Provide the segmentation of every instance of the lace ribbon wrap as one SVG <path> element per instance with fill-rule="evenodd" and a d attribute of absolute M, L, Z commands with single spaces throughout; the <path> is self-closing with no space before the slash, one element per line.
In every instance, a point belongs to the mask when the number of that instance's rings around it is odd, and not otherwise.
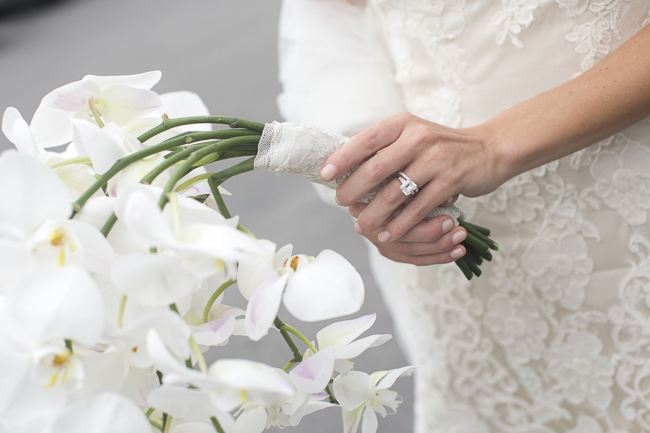
<path fill-rule="evenodd" d="M 338 188 L 359 165 L 333 181 L 327 182 L 323 181 L 320 176 L 320 169 L 328 157 L 350 139 L 342 135 L 328 132 L 315 127 L 296 123 L 281 122 L 274 122 L 266 125 L 259 143 L 258 152 L 254 162 L 254 169 L 266 169 L 277 174 L 296 174 L 314 183 L 320 184 L 332 189 Z M 439 215 L 450 215 L 458 225 L 457 219 L 464 216 L 460 210 L 453 205 L 446 207 L 438 206 L 423 219 L 427 220 Z M 398 175 L 394 173 L 375 187 L 364 197 L 360 201 L 364 203 L 369 203 L 381 188 Z M 413 197 L 409 197 L 405 202 L 406 205 Z"/>

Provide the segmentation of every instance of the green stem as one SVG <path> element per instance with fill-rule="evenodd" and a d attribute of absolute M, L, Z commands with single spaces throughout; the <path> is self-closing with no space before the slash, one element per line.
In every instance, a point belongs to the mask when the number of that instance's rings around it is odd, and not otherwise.
<path fill-rule="evenodd" d="M 472 279 L 473 275 L 464 257 L 461 257 L 461 258 L 455 261 L 454 263 L 458 266 L 465 276 L 468 281 Z"/>
<path fill-rule="evenodd" d="M 190 186 L 202 180 L 208 179 L 212 174 L 213 173 L 206 173 L 195 176 L 187 181 L 186 181 L 174 189 L 177 193 L 186 189 Z"/>
<path fill-rule="evenodd" d="M 194 142 L 229 137 L 234 132 L 241 136 L 242 131 L 220 130 L 222 131 L 216 131 L 198 132 L 180 136 L 164 141 L 156 145 L 148 147 L 125 157 L 119 160 L 81 195 L 73 205 L 74 210 L 71 219 L 79 211 L 90 197 L 97 191 L 106 185 L 111 178 L 130 165 L 140 160 L 157 153 L 173 149 L 184 144 L 188 144 Z M 249 131 L 244 131 L 245 135 L 250 135 Z"/>
<path fill-rule="evenodd" d="M 297 364 L 297 361 L 296 361 L 293 359 L 287 363 L 283 368 L 284 371 L 287 372 L 288 372 L 291 367 L 296 364 Z"/>
<path fill-rule="evenodd" d="M 193 164 L 209 154 L 222 150 L 223 148 L 230 147 L 237 144 L 248 144 L 259 141 L 260 135 L 254 136 L 246 136 L 233 138 L 221 141 L 217 143 L 198 150 L 185 160 L 181 166 L 172 174 L 165 187 L 159 201 L 159 205 L 161 209 L 164 207 L 168 200 L 167 196 L 174 188 L 177 182 L 190 171 L 191 171 Z"/>
<path fill-rule="evenodd" d="M 163 430 L 163 426 L 157 422 L 150 419 L 149 420 L 150 424 L 154 427 L 162 432 Z"/>
<path fill-rule="evenodd" d="M 192 351 L 197 359 L 200 371 L 204 373 L 207 373 L 207 365 L 202 353 L 201 353 L 200 349 L 197 344 L 193 337 L 190 337 L 190 340 L 189 340 Z"/>
<path fill-rule="evenodd" d="M 73 344 L 72 340 L 66 339 L 64 340 L 66 348 L 72 353 L 73 353 Z"/>
<path fill-rule="evenodd" d="M 465 228 L 469 235 L 471 234 L 488 245 L 488 247 L 498 252 L 498 244 L 491 239 L 473 226 L 472 224 L 468 224 L 464 221 L 459 219 L 458 221 L 460 226 Z"/>
<path fill-rule="evenodd" d="M 138 137 L 139 142 L 144 142 L 157 135 L 163 132 L 176 127 L 192 124 L 210 123 L 213 124 L 225 124 L 230 126 L 230 128 L 243 128 L 260 133 L 264 130 L 265 124 L 239 119 L 234 117 L 212 116 L 193 116 L 181 118 L 163 120 L 163 123 Z"/>
<path fill-rule="evenodd" d="M 127 299 L 127 295 L 123 294 L 121 298 L 119 307 L 118 316 L 118 326 L 121 328 L 123 326 L 123 322 L 125 307 Z"/>
<path fill-rule="evenodd" d="M 330 403 L 336 404 L 340 404 L 339 403 L 332 393 L 330 389 L 330 385 L 328 384 L 325 388 L 326 391 L 329 396 Z"/>
<path fill-rule="evenodd" d="M 216 417 L 210 417 L 211 421 L 215 429 L 218 433 L 225 433 L 225 432 L 218 421 Z"/>
<path fill-rule="evenodd" d="M 208 322 L 209 313 L 214 303 L 219 296 L 229 287 L 237 281 L 232 279 L 223 283 L 212 295 L 208 301 L 204 309 L 203 318 L 203 322 L 206 323 Z"/>
<path fill-rule="evenodd" d="M 89 157 L 77 157 L 73 158 L 67 159 L 66 160 L 53 163 L 47 165 L 52 169 L 55 169 L 64 166 L 74 164 L 83 163 L 87 163 L 91 162 Z"/>
<path fill-rule="evenodd" d="M 467 232 L 467 236 L 465 240 L 465 242 L 472 246 L 477 252 L 488 252 L 489 247 L 487 243 L 484 242 L 469 232 Z"/>
<path fill-rule="evenodd" d="M 173 419 L 171 415 L 167 414 L 163 414 L 163 433 L 169 433 Z"/>
<path fill-rule="evenodd" d="M 274 324 L 278 330 L 279 329 L 282 336 L 292 352 L 295 361 L 300 362 L 302 361 L 302 355 L 299 351 L 297 347 L 290 337 L 285 329 L 283 328 L 284 324 L 279 317 L 275 317 Z"/>
<path fill-rule="evenodd" d="M 101 231 L 105 238 L 107 237 L 118 219 L 114 212 L 108 219 L 102 228 Z"/>
<path fill-rule="evenodd" d="M 151 407 L 146 411 L 145 415 L 148 419 L 155 410 L 153 407 Z"/>
<path fill-rule="evenodd" d="M 238 224 L 237 229 L 245 233 L 254 239 L 258 240 L 257 239 L 257 237 L 250 231 L 240 224 Z"/>
<path fill-rule="evenodd" d="M 287 331 L 293 334 L 306 344 L 307 346 L 314 354 L 318 352 L 318 351 L 312 342 L 308 339 L 301 333 L 295 328 L 283 322 L 282 329 Z"/>
<path fill-rule="evenodd" d="M 234 176 L 240 174 L 254 170 L 254 163 L 255 157 L 241 162 L 233 166 L 219 172 L 212 174 L 208 179 L 208 183 L 210 187 L 221 214 L 226 218 L 231 218 L 231 214 L 229 212 L 221 194 L 217 188 L 224 182 Z"/>

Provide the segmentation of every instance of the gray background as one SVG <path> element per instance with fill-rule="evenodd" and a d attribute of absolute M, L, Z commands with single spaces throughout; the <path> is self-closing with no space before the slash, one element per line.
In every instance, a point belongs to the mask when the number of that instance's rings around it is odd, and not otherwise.
<path fill-rule="evenodd" d="M 51 7 L 0 19 L 0 111 L 9 106 L 17 107 L 28 122 L 43 96 L 57 87 L 81 79 L 85 74 L 114 75 L 138 73 L 156 69 L 163 71 L 163 80 L 153 89 L 160 93 L 178 90 L 190 90 L 201 96 L 212 114 L 240 117 L 261 122 L 281 120 L 274 101 L 281 88 L 277 80 L 277 26 L 280 0 L 70 0 Z M 223 185 L 234 194 L 226 199 L 231 212 L 241 216 L 241 223 L 261 238 L 267 238 L 281 245 L 292 242 L 295 252 L 316 255 L 323 249 L 332 249 L 344 255 L 360 272 L 366 285 L 366 300 L 362 310 L 350 318 L 374 312 L 378 313 L 378 320 L 369 333 L 392 333 L 392 324 L 369 270 L 365 244 L 354 232 L 352 221 L 346 212 L 321 203 L 306 180 L 292 176 L 276 176 L 268 172 L 253 172 Z M 228 346 L 211 351 L 207 357 L 209 362 L 221 356 L 250 358 L 281 367 L 292 356 L 278 333 L 274 332 L 256 344 L 241 338 L 233 338 Z M 370 349 L 355 362 L 356 369 L 369 372 L 405 366 L 406 362 L 394 338 L 380 348 Z M 379 432 L 407 432 L 412 430 L 412 379 L 399 380 L 395 388 L 405 400 L 397 414 L 380 421 Z M 328 409 L 304 418 L 294 432 L 337 432 L 342 430 L 340 410 Z M 280 316 L 312 338 L 324 324 L 301 324 L 284 311 Z M 0 151 L 13 146 L 0 134 Z M 239 304 L 236 291 L 226 298 L 227 303 Z"/>

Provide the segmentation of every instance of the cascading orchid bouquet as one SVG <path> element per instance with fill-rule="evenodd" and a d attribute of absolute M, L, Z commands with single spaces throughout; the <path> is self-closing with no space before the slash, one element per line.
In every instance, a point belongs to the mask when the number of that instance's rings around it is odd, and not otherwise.
<path fill-rule="evenodd" d="M 369 374 L 354 370 L 352 359 L 390 339 L 390 335 L 360 336 L 374 324 L 374 315 L 329 324 L 318 332 L 314 342 L 277 316 L 281 302 L 295 318 L 306 321 L 329 320 L 359 311 L 365 292 L 360 276 L 340 254 L 326 250 L 315 258 L 293 253 L 290 245 L 278 249 L 271 241 L 258 240 L 227 211 L 220 185 L 227 179 L 254 168 L 254 157 L 265 125 L 233 118 L 210 116 L 198 96 L 185 91 L 159 95 L 150 89 L 162 78 L 159 72 L 117 77 L 88 76 L 46 94 L 29 125 L 15 108 L 5 110 L 1 130 L 17 148 L 0 154 L 0 324 L 0 431 L 8 433 L 201 432 L 258 433 L 271 426 L 295 426 L 310 412 L 333 406 L 342 409 L 344 432 L 376 432 L 378 415 L 396 410 L 400 397 L 389 389 L 399 377 L 412 373 L 413 366 Z M 211 347 L 225 346 L 231 337 L 262 338 L 273 329 L 281 333 L 289 348 L 284 369 L 242 359 L 219 359 L 208 367 L 202 354 Z M 236 283 L 248 306 L 244 310 L 224 304 L 224 292 Z M 218 173 L 207 173 L 205 164 L 237 157 L 250 157 Z M 225 124 L 231 128 L 212 130 L 212 124 Z M 64 151 L 56 152 L 47 149 L 67 144 Z M 306 346 L 301 351 L 292 336 Z"/>

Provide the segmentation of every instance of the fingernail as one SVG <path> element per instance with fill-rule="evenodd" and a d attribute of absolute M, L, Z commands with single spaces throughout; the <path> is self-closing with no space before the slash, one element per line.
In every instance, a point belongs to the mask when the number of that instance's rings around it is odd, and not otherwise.
<path fill-rule="evenodd" d="M 449 198 L 446 202 L 446 204 L 451 204 L 453 202 L 454 198 L 453 196 Z"/>
<path fill-rule="evenodd" d="M 461 258 L 463 255 L 463 249 L 459 247 L 458 247 L 454 249 L 453 249 L 450 254 L 451 258 L 455 260 Z"/>
<path fill-rule="evenodd" d="M 337 175 L 337 171 L 336 167 L 332 164 L 328 164 L 321 170 L 320 174 L 322 179 L 326 181 L 330 181 L 334 179 Z"/>
<path fill-rule="evenodd" d="M 386 242 L 391 239 L 390 238 L 391 236 L 389 232 L 385 230 L 382 230 L 378 235 L 378 240 L 381 242 Z"/>
<path fill-rule="evenodd" d="M 343 205 L 339 200 L 337 196 L 335 194 L 335 202 L 338 204 L 336 205 L 343 206 Z"/>
<path fill-rule="evenodd" d="M 361 227 L 358 222 L 355 222 L 354 229 L 357 234 L 362 235 L 364 234 L 364 230 Z"/>
<path fill-rule="evenodd" d="M 457 244 L 463 241 L 466 237 L 466 232 L 463 230 L 461 230 L 457 232 L 452 236 L 452 242 L 455 244 Z"/>
<path fill-rule="evenodd" d="M 454 225 L 453 221 L 449 219 L 445 219 L 445 220 L 442 224 L 442 228 L 443 234 L 446 233 L 447 233 L 453 229 Z"/>

